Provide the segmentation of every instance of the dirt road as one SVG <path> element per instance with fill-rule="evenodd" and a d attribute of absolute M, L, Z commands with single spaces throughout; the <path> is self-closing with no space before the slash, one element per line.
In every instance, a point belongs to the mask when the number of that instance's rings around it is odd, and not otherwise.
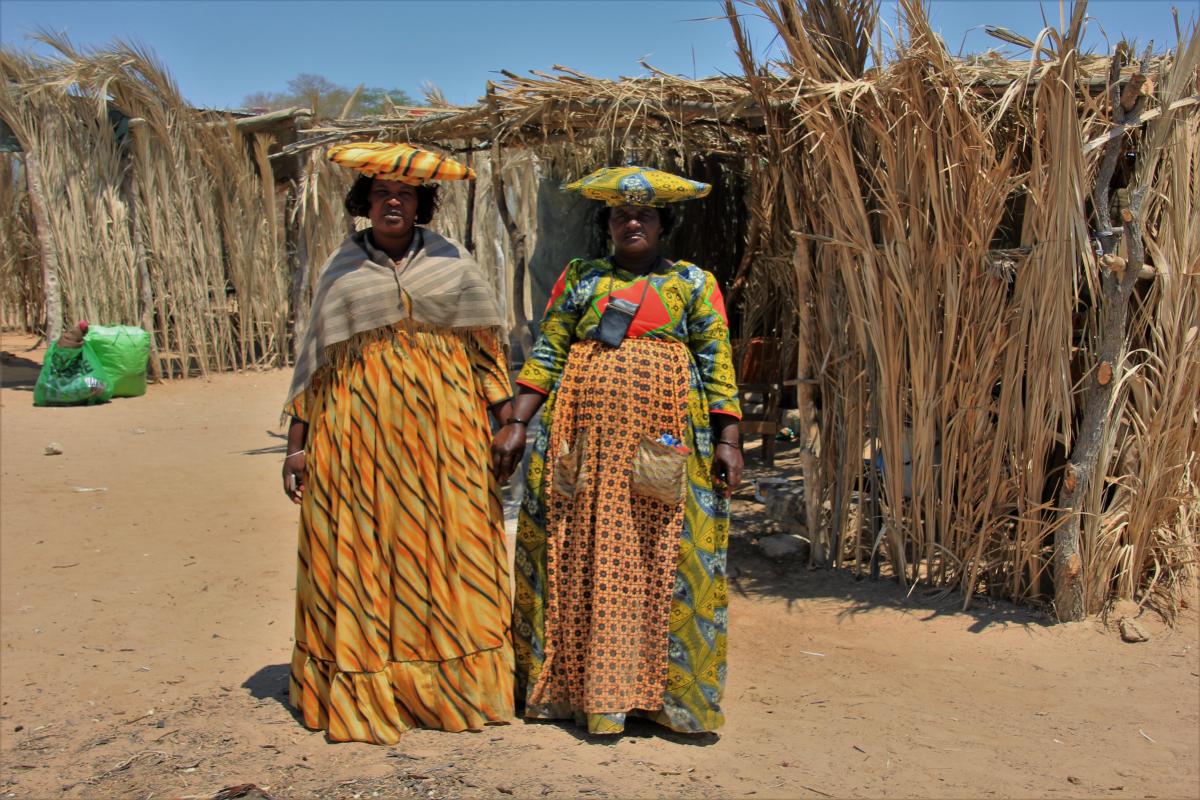
<path fill-rule="evenodd" d="M 591 741 L 568 726 L 516 722 L 471 734 L 413 731 L 395 748 L 330 743 L 299 725 L 285 703 L 286 665 L 290 657 L 297 510 L 282 498 L 278 476 L 283 444 L 276 421 L 289 376 L 281 372 L 228 375 L 151 387 L 147 396 L 92 408 L 34 409 L 29 388 L 41 352 L 26 350 L 32 340 L 7 335 L 0 415 L 0 797 L 209 797 L 226 785 L 254 783 L 276 797 L 1143 797 L 1200 797 L 1200 661 L 1194 610 L 1173 631 L 1143 616 L 1151 641 L 1130 645 L 1097 621 L 1056 627 L 1037 614 L 997 603 L 960 614 L 961 598 L 906 597 L 892 582 L 871 582 L 766 560 L 750 542 L 763 523 L 747 503 L 735 524 L 727 724 L 719 737 L 697 741 L 640 725 L 618 740 Z M 61 445 L 62 455 L 43 455 L 51 441 Z"/>

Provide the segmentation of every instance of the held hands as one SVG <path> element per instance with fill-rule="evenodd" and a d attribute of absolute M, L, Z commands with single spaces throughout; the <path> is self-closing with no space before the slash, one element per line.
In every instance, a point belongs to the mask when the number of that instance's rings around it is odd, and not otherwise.
<path fill-rule="evenodd" d="M 713 466 L 714 488 L 728 498 L 736 488 L 740 485 L 744 466 L 743 455 L 739 447 L 723 441 L 717 441 L 713 458 Z"/>
<path fill-rule="evenodd" d="M 520 463 L 524 454 L 526 435 L 526 425 L 522 422 L 510 422 L 497 431 L 492 443 L 491 452 L 493 472 L 500 483 L 506 482 Z"/>
<path fill-rule="evenodd" d="M 546 399 L 544 395 L 527 387 L 521 386 L 515 399 L 494 406 L 490 410 L 497 421 L 503 420 L 504 424 L 496 433 L 493 439 L 491 451 L 493 472 L 500 483 L 506 482 L 520 464 L 525 450 L 528 421 L 533 419 Z"/>
<path fill-rule="evenodd" d="M 304 488 L 304 479 L 306 467 L 306 455 L 303 449 L 288 455 L 283 462 L 282 475 L 284 492 L 293 503 L 300 504 L 302 500 Z"/>

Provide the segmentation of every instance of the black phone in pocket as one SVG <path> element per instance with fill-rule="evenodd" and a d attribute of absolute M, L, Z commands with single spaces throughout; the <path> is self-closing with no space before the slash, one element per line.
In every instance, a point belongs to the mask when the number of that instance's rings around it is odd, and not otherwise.
<path fill-rule="evenodd" d="M 640 305 L 621 298 L 615 298 L 609 297 L 609 302 L 601 316 L 598 325 L 596 338 L 601 342 L 610 347 L 619 347 L 626 336 Z"/>

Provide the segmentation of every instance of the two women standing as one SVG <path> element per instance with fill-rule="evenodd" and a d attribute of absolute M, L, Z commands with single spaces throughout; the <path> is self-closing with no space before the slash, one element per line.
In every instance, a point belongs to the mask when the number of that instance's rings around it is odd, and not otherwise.
<path fill-rule="evenodd" d="M 726 650 L 728 490 L 741 480 L 737 396 L 723 301 L 712 275 L 689 262 L 663 260 L 658 245 L 674 220 L 665 202 L 706 194 L 709 187 L 648 169 L 603 170 L 569 187 L 607 202 L 600 222 L 614 243 L 608 259 L 571 262 L 556 285 L 537 341 L 518 379 L 519 395 L 512 401 L 499 338 L 501 320 L 478 266 L 461 247 L 413 223 L 429 221 L 417 208 L 425 180 L 453 177 L 452 162 L 400 144 L 335 147 L 331 157 L 363 171 L 363 204 L 347 199 L 350 213 L 367 212 L 373 228 L 349 238 L 323 272 L 287 410 L 292 415 L 284 488 L 301 506 L 299 592 L 291 698 L 310 727 L 327 729 L 330 739 L 393 743 L 406 728 L 472 729 L 513 716 L 513 641 L 518 695 L 528 718 L 573 718 L 594 733 L 619 733 L 628 714 L 643 715 L 677 731 L 700 732 L 720 727 Z M 541 409 L 542 430 L 534 444 L 516 542 L 516 614 L 512 615 L 498 487 L 521 460 L 529 421 Z M 490 448 L 485 408 L 501 426 Z"/>

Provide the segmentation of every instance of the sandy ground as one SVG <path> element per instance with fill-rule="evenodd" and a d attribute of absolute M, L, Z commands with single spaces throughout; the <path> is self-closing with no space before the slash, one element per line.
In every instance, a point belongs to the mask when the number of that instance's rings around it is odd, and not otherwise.
<path fill-rule="evenodd" d="M 1099 621 L 1052 627 L 1044 616 L 997 602 L 960 613 L 961 599 L 907 596 L 889 581 L 872 582 L 768 560 L 750 542 L 766 525 L 752 502 L 741 503 L 730 554 L 734 579 L 725 728 L 719 736 L 693 741 L 646 724 L 615 740 L 593 741 L 564 724 L 514 722 L 475 733 L 412 732 L 393 748 L 331 743 L 300 726 L 284 701 L 291 642 L 296 511 L 281 495 L 278 476 L 283 443 L 275 422 L 289 376 L 281 372 L 227 375 L 151 387 L 148 396 L 91 408 L 34 409 L 30 389 L 41 355 L 27 338 L 7 336 L 0 399 L 0 696 L 0 797 L 210 797 L 225 786 L 254 783 L 276 797 L 1189 797 L 1200 797 L 1200 650 L 1194 609 L 1172 630 L 1143 615 L 1150 642 L 1128 645 Z M 61 444 L 62 455 L 43 455 L 49 442 Z"/>

